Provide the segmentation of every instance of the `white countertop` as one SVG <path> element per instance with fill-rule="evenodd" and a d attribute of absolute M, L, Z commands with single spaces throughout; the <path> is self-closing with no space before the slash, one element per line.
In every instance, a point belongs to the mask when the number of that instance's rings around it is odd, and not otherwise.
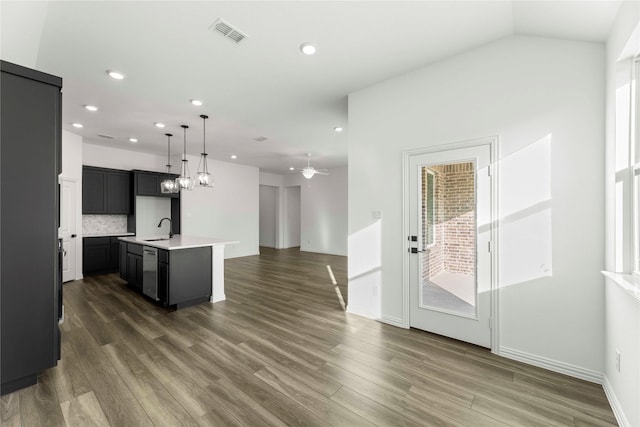
<path fill-rule="evenodd" d="M 222 245 L 239 243 L 239 241 L 234 241 L 225 239 L 197 236 L 175 235 L 170 239 L 164 240 L 150 241 L 147 239 L 153 239 L 153 237 L 139 238 L 135 236 L 131 237 L 121 237 L 118 239 L 130 243 L 131 243 L 154 247 L 161 249 L 171 250 L 212 246 L 217 246 Z"/>
<path fill-rule="evenodd" d="M 107 232 L 103 233 L 91 233 L 83 234 L 82 238 L 83 237 L 109 237 L 128 236 L 134 236 L 135 234 L 136 233 L 128 232 L 115 232 L 117 233 L 111 232 Z"/>

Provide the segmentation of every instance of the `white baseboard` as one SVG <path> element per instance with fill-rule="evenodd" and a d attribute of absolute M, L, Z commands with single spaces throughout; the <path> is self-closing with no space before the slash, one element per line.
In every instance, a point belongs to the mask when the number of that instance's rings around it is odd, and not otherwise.
<path fill-rule="evenodd" d="M 627 418 L 621 405 L 606 375 L 604 375 L 603 383 L 603 389 L 611 407 L 615 417 L 620 427 L 631 427 L 631 425 Z"/>
<path fill-rule="evenodd" d="M 401 328 L 407 329 L 406 328 L 403 319 L 391 316 L 383 315 L 380 321 L 387 324 Z"/>
<path fill-rule="evenodd" d="M 379 320 L 381 319 L 372 312 L 366 309 L 358 307 L 353 307 L 350 303 L 348 306 L 347 304 L 346 312 L 352 314 L 358 315 L 367 318 L 375 320 Z"/>
<path fill-rule="evenodd" d="M 300 251 L 303 252 L 317 253 L 322 254 L 340 256 L 347 256 L 347 254 L 332 252 L 323 251 L 319 250 L 307 249 L 302 249 L 301 247 Z"/>
<path fill-rule="evenodd" d="M 223 295 L 214 299 L 213 297 L 210 298 L 210 302 L 213 303 L 221 302 L 222 301 L 226 300 L 226 295 L 223 294 Z"/>
<path fill-rule="evenodd" d="M 517 350 L 501 346 L 497 354 L 501 356 L 553 371 L 598 384 L 602 384 L 603 380 L 603 374 L 599 372 L 591 370 L 578 366 L 555 360 Z"/>

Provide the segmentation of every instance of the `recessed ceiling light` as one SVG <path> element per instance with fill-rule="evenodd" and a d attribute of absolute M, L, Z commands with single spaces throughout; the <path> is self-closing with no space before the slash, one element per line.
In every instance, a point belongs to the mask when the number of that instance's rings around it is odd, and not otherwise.
<path fill-rule="evenodd" d="M 201 106 L 203 105 L 202 101 L 196 99 L 192 99 L 191 102 L 194 106 Z"/>
<path fill-rule="evenodd" d="M 98 107 L 91 105 L 86 105 L 83 107 L 89 111 L 93 111 L 92 112 L 98 111 Z"/>
<path fill-rule="evenodd" d="M 72 123 L 72 126 L 76 128 L 83 128 L 83 125 L 79 123 Z"/>
<path fill-rule="evenodd" d="M 231 155 L 231 157 L 230 155 L 231 159 L 237 159 L 237 155 Z"/>
<path fill-rule="evenodd" d="M 338 126 L 339 127 L 334 127 L 334 131 L 338 132 L 342 132 L 343 130 L 343 128 Z"/>
<path fill-rule="evenodd" d="M 307 55 L 312 55 L 316 53 L 316 46 L 310 43 L 303 43 L 300 47 L 301 52 Z"/>
<path fill-rule="evenodd" d="M 295 170 L 295 168 L 293 167 L 289 167 L 290 172 L 291 171 Z"/>
<path fill-rule="evenodd" d="M 125 75 L 117 71 L 109 70 L 107 72 L 109 76 L 113 78 L 113 79 L 120 80 L 124 79 Z"/>
<path fill-rule="evenodd" d="M 129 142 L 135 143 L 139 141 L 138 140 L 137 138 L 129 138 Z"/>
<path fill-rule="evenodd" d="M 165 126 L 165 124 L 159 122 L 155 122 L 155 126 L 159 128 L 164 128 Z"/>

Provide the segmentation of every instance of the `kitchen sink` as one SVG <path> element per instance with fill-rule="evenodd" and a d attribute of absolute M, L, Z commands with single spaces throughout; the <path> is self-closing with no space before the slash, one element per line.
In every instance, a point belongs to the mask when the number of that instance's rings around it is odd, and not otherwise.
<path fill-rule="evenodd" d="M 147 242 L 158 241 L 162 241 L 169 240 L 169 238 L 154 238 L 152 239 L 145 239 L 142 241 L 149 241 Z"/>

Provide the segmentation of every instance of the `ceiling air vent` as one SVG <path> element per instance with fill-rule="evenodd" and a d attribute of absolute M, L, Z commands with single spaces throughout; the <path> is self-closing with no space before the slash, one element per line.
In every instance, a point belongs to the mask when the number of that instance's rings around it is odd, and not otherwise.
<path fill-rule="evenodd" d="M 239 43 L 247 37 L 246 35 L 236 28 L 227 22 L 221 19 L 217 19 L 209 28 L 210 31 L 216 32 L 235 42 L 235 43 Z"/>
<path fill-rule="evenodd" d="M 254 138 L 255 141 L 262 142 L 267 140 L 268 138 L 263 136 L 259 136 L 259 137 Z"/>
<path fill-rule="evenodd" d="M 97 136 L 102 138 L 109 139 L 114 139 L 114 137 L 109 135 L 99 134 L 97 134 Z"/>

